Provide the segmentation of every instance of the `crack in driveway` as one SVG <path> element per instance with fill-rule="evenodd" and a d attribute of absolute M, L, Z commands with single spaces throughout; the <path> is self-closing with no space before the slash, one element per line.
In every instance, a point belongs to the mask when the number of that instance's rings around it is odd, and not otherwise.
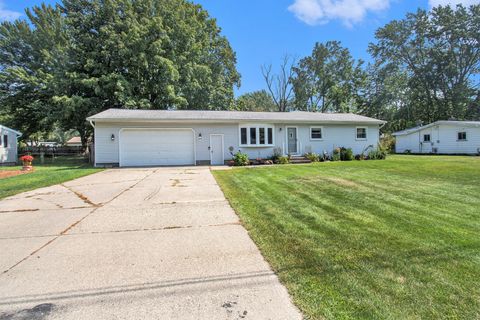
<path fill-rule="evenodd" d="M 102 204 L 96 205 L 93 210 L 88 213 L 80 219 L 69 226 L 53 238 L 13 265 L 5 270 L 1 273 L 2 275 L 7 273 L 38 252 L 52 243 L 60 237 L 66 234 L 70 230 L 81 222 L 93 213 L 98 209 L 114 200 L 120 196 L 124 193 L 128 191 L 147 178 L 158 171 L 158 169 L 149 173 L 132 185 L 124 190 L 108 201 Z M 60 185 L 64 187 L 72 192 L 78 196 L 87 203 L 93 203 L 86 197 L 68 188 L 62 184 Z"/>

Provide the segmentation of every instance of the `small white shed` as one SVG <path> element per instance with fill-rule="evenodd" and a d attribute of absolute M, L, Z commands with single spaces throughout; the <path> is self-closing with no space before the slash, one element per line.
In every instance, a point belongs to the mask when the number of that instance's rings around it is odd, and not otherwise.
<path fill-rule="evenodd" d="M 402 153 L 439 154 L 480 154 L 480 121 L 438 121 L 427 125 L 416 127 L 393 133 L 396 138 L 396 153 Z"/>
<path fill-rule="evenodd" d="M 13 165 L 17 163 L 18 159 L 17 139 L 23 134 L 17 131 L 7 127 L 0 125 L 0 165 Z"/>

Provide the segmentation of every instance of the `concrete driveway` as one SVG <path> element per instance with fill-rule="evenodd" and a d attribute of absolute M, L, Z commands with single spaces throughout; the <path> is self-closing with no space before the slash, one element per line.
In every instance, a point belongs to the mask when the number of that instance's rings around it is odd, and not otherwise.
<path fill-rule="evenodd" d="M 301 315 L 292 304 L 287 293 L 267 264 L 230 207 L 208 168 L 202 167 L 184 168 L 120 169 L 109 170 L 58 185 L 20 194 L 0 201 L 0 319 L 275 319 L 300 319 Z"/>

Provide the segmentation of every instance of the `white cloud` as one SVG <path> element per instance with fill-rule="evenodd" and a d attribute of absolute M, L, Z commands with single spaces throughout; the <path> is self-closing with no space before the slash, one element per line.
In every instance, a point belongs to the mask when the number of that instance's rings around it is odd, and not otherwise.
<path fill-rule="evenodd" d="M 338 19 L 342 21 L 345 25 L 350 26 L 363 20 L 368 12 L 378 12 L 387 9 L 390 3 L 390 0 L 294 0 L 293 4 L 289 6 L 288 10 L 294 13 L 297 18 L 310 25 L 325 24 L 331 20 Z"/>
<path fill-rule="evenodd" d="M 4 6 L 4 4 L 1 0 L 0 2 L 0 21 L 12 21 L 19 18 L 19 17 L 23 15 L 19 12 L 14 11 L 5 9 Z"/>
<path fill-rule="evenodd" d="M 441 5 L 443 6 L 450 5 L 454 7 L 455 6 L 458 4 L 462 4 L 465 6 L 469 6 L 475 4 L 479 4 L 480 2 L 480 0 L 429 0 L 429 4 L 431 7 L 435 7 Z"/>

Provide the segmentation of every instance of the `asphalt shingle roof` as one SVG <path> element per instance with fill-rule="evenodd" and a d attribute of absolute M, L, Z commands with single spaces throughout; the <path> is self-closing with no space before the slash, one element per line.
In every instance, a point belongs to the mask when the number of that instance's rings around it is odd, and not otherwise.
<path fill-rule="evenodd" d="M 189 110 L 144 110 L 122 109 L 109 109 L 87 118 L 90 121 L 170 121 L 174 120 L 183 121 L 235 122 L 244 121 L 292 122 L 329 123 L 350 123 L 373 124 L 382 124 L 386 122 L 384 121 L 350 113 L 319 113 L 295 111 L 293 112 L 252 112 L 230 111 L 211 111 Z"/>

